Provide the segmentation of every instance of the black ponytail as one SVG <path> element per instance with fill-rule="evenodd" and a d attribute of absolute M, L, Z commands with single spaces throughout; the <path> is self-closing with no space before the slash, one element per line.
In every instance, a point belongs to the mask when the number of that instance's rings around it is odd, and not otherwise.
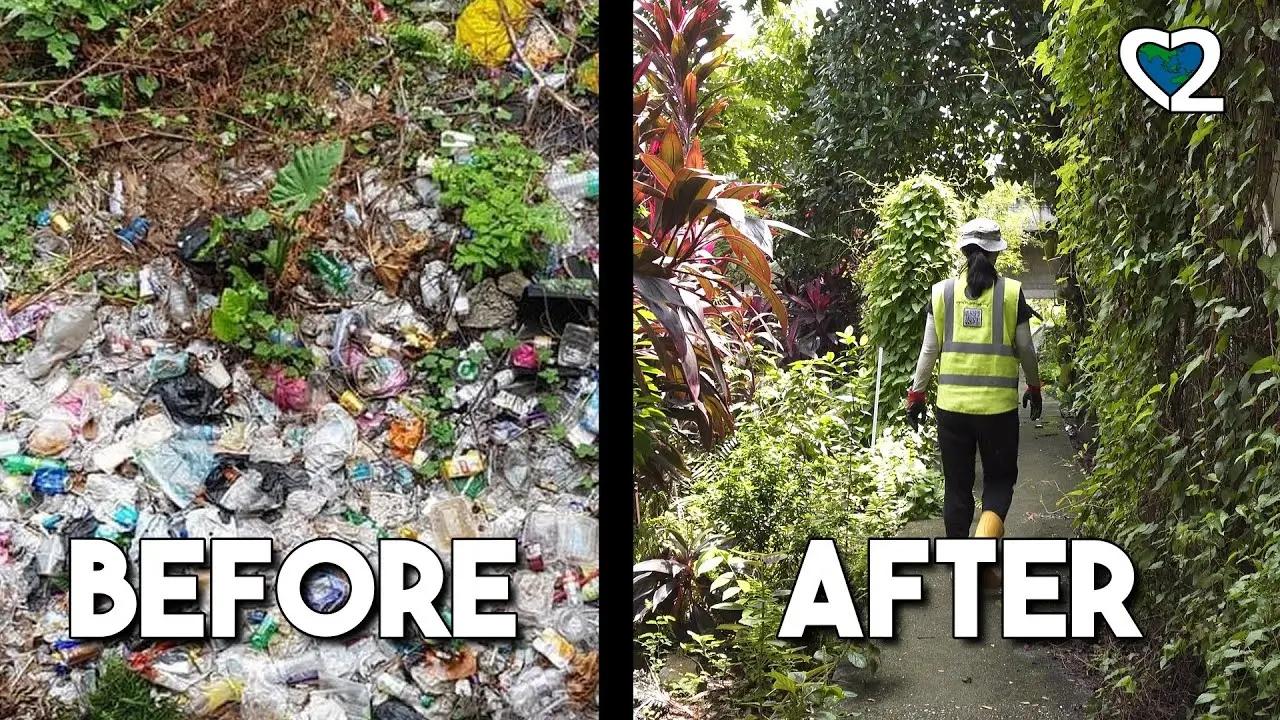
<path fill-rule="evenodd" d="M 989 288 L 994 286 L 996 278 L 996 270 L 992 256 L 976 245 L 967 245 L 963 249 L 967 259 L 967 293 L 970 298 L 977 298 Z"/>

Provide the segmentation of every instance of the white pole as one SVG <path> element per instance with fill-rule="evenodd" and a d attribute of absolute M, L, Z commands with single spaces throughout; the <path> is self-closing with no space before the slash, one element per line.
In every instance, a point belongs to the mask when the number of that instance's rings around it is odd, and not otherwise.
<path fill-rule="evenodd" d="M 871 447 L 874 450 L 877 441 L 878 431 L 878 413 L 881 384 L 881 376 L 883 361 L 883 347 L 878 347 L 875 386 L 875 392 L 873 408 L 873 419 Z"/>

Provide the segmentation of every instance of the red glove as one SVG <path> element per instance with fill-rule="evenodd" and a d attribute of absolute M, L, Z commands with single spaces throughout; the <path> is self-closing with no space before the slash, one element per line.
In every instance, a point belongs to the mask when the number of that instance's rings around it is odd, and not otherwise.
<path fill-rule="evenodd" d="M 914 430 L 918 430 L 920 420 L 924 418 L 926 407 L 926 394 L 922 391 L 918 391 L 909 390 L 907 396 L 907 420 L 910 427 Z"/>

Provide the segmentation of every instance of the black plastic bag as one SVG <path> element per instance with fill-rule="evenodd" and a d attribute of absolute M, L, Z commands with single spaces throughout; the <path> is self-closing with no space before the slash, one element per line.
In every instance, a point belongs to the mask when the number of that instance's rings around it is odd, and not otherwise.
<path fill-rule="evenodd" d="M 222 396 L 218 389 L 196 374 L 189 373 L 184 375 L 160 381 L 153 386 L 152 392 L 160 397 L 171 418 L 189 425 L 213 424 L 219 421 L 223 410 Z"/>
<path fill-rule="evenodd" d="M 395 699 L 389 699 L 389 700 L 375 707 L 373 713 L 374 720 L 420 720 L 420 715 L 411 707 L 402 701 Z"/>

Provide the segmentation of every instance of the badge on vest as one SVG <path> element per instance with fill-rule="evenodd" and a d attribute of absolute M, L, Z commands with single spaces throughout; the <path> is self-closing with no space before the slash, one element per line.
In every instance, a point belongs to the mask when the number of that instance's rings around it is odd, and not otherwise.
<path fill-rule="evenodd" d="M 963 316 L 962 323 L 963 327 L 982 327 L 982 308 L 963 308 Z"/>

